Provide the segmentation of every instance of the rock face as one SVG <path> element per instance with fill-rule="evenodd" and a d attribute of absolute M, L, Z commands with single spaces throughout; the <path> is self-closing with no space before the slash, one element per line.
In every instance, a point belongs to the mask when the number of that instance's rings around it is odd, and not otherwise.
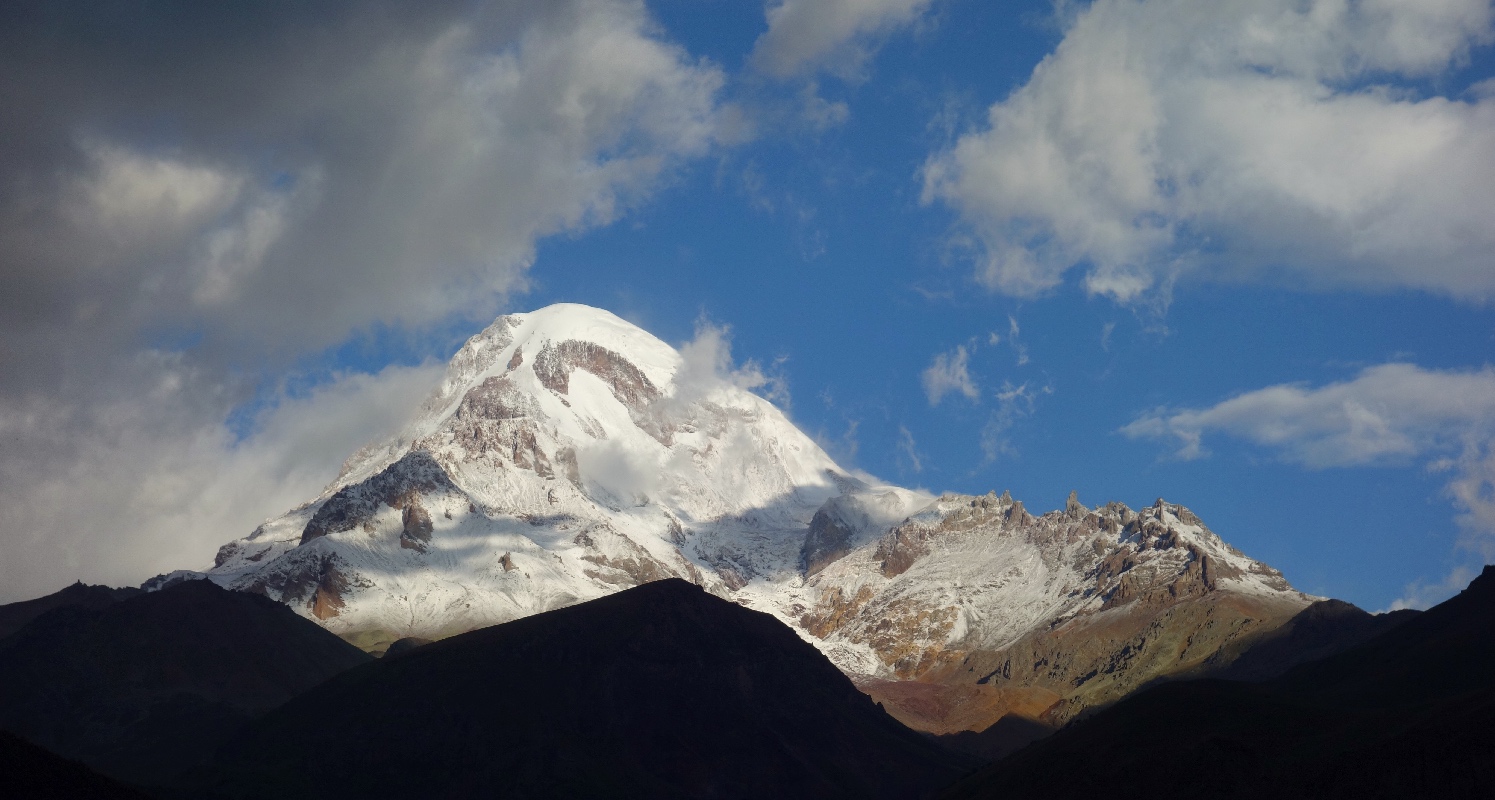
<path fill-rule="evenodd" d="M 829 644 L 870 650 L 875 660 L 864 671 L 881 680 L 864 681 L 864 687 L 909 724 L 938 733 L 980 730 L 1008 714 L 1020 714 L 1053 727 L 1089 707 L 1114 701 L 1155 678 L 1184 673 L 1219 660 L 1227 643 L 1247 641 L 1284 623 L 1311 601 L 1291 588 L 1278 572 L 1228 546 L 1187 509 L 1160 501 L 1136 513 L 1120 503 L 1087 510 L 1072 497 L 1066 509 L 1035 517 L 1007 495 L 978 497 L 945 495 L 877 540 L 826 567 L 808 582 L 823 591 L 799 619 L 805 630 Z M 941 687 L 912 689 L 887 683 L 891 677 Z"/>
<path fill-rule="evenodd" d="M 1137 512 L 1117 503 L 1090 510 L 1072 496 L 1065 509 L 1036 517 L 1007 495 L 932 497 L 842 469 L 767 401 L 686 363 L 671 347 L 609 313 L 581 306 L 563 305 L 500 318 L 455 354 L 445 377 L 404 432 L 356 453 L 321 497 L 224 546 L 207 577 L 225 586 L 275 598 L 371 652 L 407 636 L 435 639 L 596 598 L 647 582 L 676 577 L 788 623 L 866 687 L 910 680 L 954 693 L 934 705 L 981 710 L 931 721 L 898 698 L 931 695 L 920 687 L 883 694 L 890 711 L 931 731 L 982 729 L 1010 711 L 1057 723 L 1152 679 L 1217 659 L 1223 645 L 1281 623 L 1310 603 L 1276 572 L 1228 547 L 1185 508 L 1163 502 Z"/>

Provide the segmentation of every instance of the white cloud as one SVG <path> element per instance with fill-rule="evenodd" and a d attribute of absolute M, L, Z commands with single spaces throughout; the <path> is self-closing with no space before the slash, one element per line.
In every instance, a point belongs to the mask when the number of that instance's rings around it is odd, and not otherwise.
<path fill-rule="evenodd" d="M 210 377 L 171 354 L 145 353 L 120 369 L 109 384 L 135 383 L 134 391 L 112 402 L 69 402 L 37 397 L 28 402 L 0 405 L 0 436 L 7 444 L 0 462 L 0 505 L 7 509 L 0 563 L 0 603 L 48 593 L 76 580 L 133 585 L 154 574 L 184 567 L 205 568 L 222 542 L 247 533 L 267 517 L 315 497 L 337 474 L 342 461 L 370 439 L 395 431 L 442 375 L 441 366 L 389 367 L 376 374 L 337 375 L 306 395 L 273 397 L 249 437 L 240 440 L 224 421 L 228 399 Z"/>
<path fill-rule="evenodd" d="M 986 126 L 930 158 L 924 169 L 924 200 L 950 205 L 983 243 L 977 278 L 993 290 L 1026 297 L 1056 286 L 1070 269 L 1084 267 L 1087 290 L 1126 302 L 1141 298 L 1178 274 L 1197 271 L 1227 279 L 1283 277 L 1322 286 L 1419 288 L 1477 302 L 1495 297 L 1495 271 L 1488 269 L 1495 236 L 1495 98 L 1427 96 L 1380 82 L 1438 78 L 1465 60 L 1471 48 L 1495 41 L 1491 4 L 1484 0 L 1346 3 L 1339 0 L 1231 0 L 1202 4 L 1186 0 L 1098 0 L 1074 16 L 1059 47 L 1036 68 L 1027 83 L 990 109 Z"/>
<path fill-rule="evenodd" d="M 1159 409 L 1142 416 L 1120 430 L 1129 437 L 1175 440 L 1177 458 L 1192 459 L 1208 455 L 1203 441 L 1206 433 L 1220 433 L 1270 448 L 1286 460 L 1312 468 L 1365 466 L 1428 459 L 1427 468 L 1452 475 L 1444 490 L 1460 513 L 1457 520 L 1465 533 L 1461 546 L 1486 558 L 1495 558 L 1495 367 L 1466 371 L 1426 370 L 1411 364 L 1393 363 L 1364 369 L 1355 379 L 1312 388 L 1296 385 L 1278 385 L 1252 391 L 1203 409 Z"/>
<path fill-rule="evenodd" d="M 1052 387 L 1047 385 L 1037 388 L 1032 387 L 1027 381 L 1017 386 L 1005 381 L 1002 388 L 995 396 L 998 403 L 981 432 L 980 443 L 985 464 L 993 463 L 1002 457 L 1012 457 L 1018 454 L 1009 437 L 1009 433 L 1017 421 L 1032 414 L 1035 409 L 1038 397 L 1053 393 Z"/>
<path fill-rule="evenodd" d="M 1029 362 L 1028 347 L 1020 340 L 1020 328 L 1015 316 L 1008 315 L 1009 331 L 1007 338 L 1009 345 L 1014 351 L 1017 366 L 1023 366 Z"/>
<path fill-rule="evenodd" d="M 756 393 L 785 410 L 791 406 L 791 397 L 784 375 L 765 371 L 756 359 L 750 359 L 738 366 L 734 363 L 731 353 L 731 330 L 729 326 L 715 324 L 703 317 L 696 322 L 695 337 L 677 348 L 684 362 L 673 378 L 673 393 L 664 403 L 672 409 L 707 398 L 727 386 Z"/>
<path fill-rule="evenodd" d="M 799 94 L 802 107 L 801 115 L 813 130 L 820 132 L 844 124 L 849 117 L 849 106 L 843 101 L 829 101 L 820 96 L 818 83 L 811 81 L 804 86 Z"/>
<path fill-rule="evenodd" d="M 915 473 L 923 472 L 923 460 L 917 449 L 917 444 L 912 434 L 906 426 L 900 425 L 896 448 L 900 463 Z"/>
<path fill-rule="evenodd" d="M 1426 609 L 1456 594 L 1466 587 L 1480 573 L 1477 569 L 1467 566 L 1453 568 L 1443 580 L 1430 583 L 1419 580 L 1408 584 L 1404 588 L 1402 596 L 1392 602 L 1390 606 L 1382 611 L 1392 611 L 1406 609 Z"/>
<path fill-rule="evenodd" d="M 769 28 L 755 43 L 750 61 L 760 70 L 775 77 L 786 78 L 823 66 L 844 77 L 856 77 L 864 67 L 876 40 L 919 19 L 931 5 L 932 0 L 779 0 L 765 11 Z"/>
<path fill-rule="evenodd" d="M 950 352 L 937 354 L 929 367 L 924 370 L 921 376 L 922 383 L 931 406 L 938 405 L 947 394 L 957 392 L 974 401 L 979 398 L 979 391 L 968 371 L 969 352 L 964 345 L 960 345 Z"/>
<path fill-rule="evenodd" d="M 1426 370 L 1411 364 L 1393 363 L 1364 369 L 1356 378 L 1314 389 L 1288 383 L 1248 392 L 1205 409 L 1155 410 L 1121 429 L 1129 437 L 1175 438 L 1179 443 L 1176 457 L 1188 459 L 1204 456 L 1203 434 L 1216 431 L 1278 450 L 1285 458 L 1314 468 L 1378 464 L 1458 447 L 1471 436 L 1482 438 L 1495 432 L 1495 367 L 1466 372 Z"/>

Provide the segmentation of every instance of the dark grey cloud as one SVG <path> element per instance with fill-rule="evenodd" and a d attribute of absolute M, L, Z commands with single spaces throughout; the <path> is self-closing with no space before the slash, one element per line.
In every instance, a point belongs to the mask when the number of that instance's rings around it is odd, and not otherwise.
<path fill-rule="evenodd" d="M 539 237 L 609 223 L 646 198 L 685 159 L 701 155 L 714 143 L 721 72 L 665 39 L 637 0 L 418 3 L 9 3 L 0 8 L 0 323 L 0 507 L 28 509 L 0 523 L 0 595 L 37 593 L 59 576 L 46 568 L 56 553 L 87 551 L 67 578 L 134 580 L 146 561 L 127 555 L 147 541 L 191 541 L 187 556 L 242 530 L 200 530 L 254 524 L 253 511 L 163 517 L 151 492 L 183 502 L 215 492 L 224 476 L 280 469 L 262 480 L 283 482 L 294 438 L 266 434 L 333 407 L 302 398 L 272 405 L 250 441 L 229 434 L 224 419 L 261 375 L 378 325 L 413 331 L 491 315 L 520 289 Z M 344 375 L 322 390 L 377 423 L 412 397 L 413 373 L 394 370 L 375 376 Z M 310 460 L 319 463 L 347 455 L 339 438 Z M 315 484 L 305 476 L 276 498 Z M 67 505 L 67 513 L 45 513 L 48 503 Z"/>

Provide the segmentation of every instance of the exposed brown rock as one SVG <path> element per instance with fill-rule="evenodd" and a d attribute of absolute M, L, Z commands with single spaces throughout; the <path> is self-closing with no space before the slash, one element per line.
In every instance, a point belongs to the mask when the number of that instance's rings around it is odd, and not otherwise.
<path fill-rule="evenodd" d="M 807 577 L 812 576 L 821 571 L 824 567 L 847 554 L 851 548 L 851 532 L 822 508 L 816 512 L 810 523 L 805 541 L 801 548 L 800 559 L 801 573 Z"/>
<path fill-rule="evenodd" d="M 619 353 L 591 342 L 569 340 L 556 344 L 547 342 L 536 356 L 533 369 L 543 385 L 561 395 L 568 394 L 570 372 L 574 369 L 582 369 L 602 379 L 609 387 L 618 400 L 630 408 L 643 406 L 659 397 L 660 393 L 644 373 Z"/>
<path fill-rule="evenodd" d="M 605 525 L 595 525 L 577 534 L 572 541 L 593 551 L 582 556 L 584 560 L 596 565 L 601 569 L 587 570 L 583 573 L 596 580 L 617 586 L 634 586 L 674 577 L 683 577 L 626 536 Z M 604 549 L 611 551 L 612 555 L 603 552 Z"/>
<path fill-rule="evenodd" d="M 340 489 L 317 510 L 303 531 L 300 543 L 304 544 L 324 535 L 351 530 L 369 523 L 381 505 L 399 509 L 403 497 L 443 490 L 457 491 L 445 470 L 425 451 L 413 451 L 370 479 Z"/>
<path fill-rule="evenodd" d="M 598 377 L 609 387 L 614 397 L 628 409 L 635 424 L 666 445 L 672 443 L 672 436 L 649 411 L 650 405 L 661 396 L 661 392 L 639 368 L 620 354 L 594 343 L 576 340 L 568 340 L 558 343 L 546 342 L 536 355 L 532 368 L 542 385 L 561 396 L 568 395 L 571 371 L 581 369 Z"/>
<path fill-rule="evenodd" d="M 842 627 L 845 622 L 856 615 L 875 596 L 871 586 L 862 586 L 853 597 L 847 598 L 840 586 L 834 586 L 823 593 L 814 611 L 801 617 L 800 623 L 803 628 L 812 635 L 823 639 Z"/>
<path fill-rule="evenodd" d="M 402 509 L 402 522 L 401 547 L 426 552 L 427 546 L 431 539 L 434 528 L 430 515 L 420 503 L 416 494 L 409 492 L 397 499 L 397 503 L 394 507 Z"/>
<path fill-rule="evenodd" d="M 458 418 L 464 420 L 478 419 L 489 420 L 515 419 L 533 415 L 537 409 L 532 397 L 518 390 L 507 376 L 494 376 L 486 379 L 472 388 L 463 396 L 456 413 Z"/>

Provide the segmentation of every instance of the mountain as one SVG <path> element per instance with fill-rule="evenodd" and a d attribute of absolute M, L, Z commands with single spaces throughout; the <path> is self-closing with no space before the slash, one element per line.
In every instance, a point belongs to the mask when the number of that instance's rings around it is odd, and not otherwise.
<path fill-rule="evenodd" d="M 222 547 L 206 577 L 226 587 L 272 597 L 372 653 L 407 637 L 434 639 L 575 604 L 659 579 L 680 578 L 791 625 L 904 721 L 929 731 L 981 730 L 1010 713 L 1052 725 L 1156 678 L 1229 656 L 1222 648 L 1280 626 L 1314 600 L 1292 589 L 1279 573 L 1227 546 L 1187 509 L 1160 501 L 1136 512 L 1118 503 L 1087 509 L 1073 496 L 1065 509 L 1034 517 L 1008 495 L 933 497 L 842 468 L 768 401 L 736 385 L 707 347 L 678 351 L 605 310 L 561 304 L 500 318 L 457 351 L 443 380 L 403 432 L 354 453 L 322 495 Z M 180 572 L 148 586 L 203 575 Z"/>
<path fill-rule="evenodd" d="M 1463 593 L 1426 612 L 1405 618 L 1364 642 L 1329 657 L 1305 662 L 1276 678 L 1258 683 L 1206 680 L 1171 683 L 1143 691 L 965 779 L 942 796 L 950 798 L 987 798 L 1040 795 L 1055 798 L 1093 797 L 1098 791 L 1119 798 L 1251 797 L 1314 798 L 1481 798 L 1495 796 L 1495 663 L 1495 567 L 1488 567 Z"/>
<path fill-rule="evenodd" d="M 665 579 L 578 605 L 447 638 L 346 672 L 267 715 L 228 754 L 212 789 L 230 797 L 322 798 L 591 797 L 706 798 L 913 798 L 946 785 L 971 766 L 885 715 L 819 652 L 774 617 L 722 600 L 681 579 Z"/>
<path fill-rule="evenodd" d="M 122 599 L 99 609 L 80 605 L 62 606 L 39 616 L 0 642 L 0 726 L 68 759 L 76 759 L 112 777 L 144 785 L 166 783 L 184 771 L 207 764 L 214 750 L 253 718 L 342 671 L 371 658 L 279 604 L 251 594 L 226 591 L 208 581 L 185 581 L 164 590 Z"/>

